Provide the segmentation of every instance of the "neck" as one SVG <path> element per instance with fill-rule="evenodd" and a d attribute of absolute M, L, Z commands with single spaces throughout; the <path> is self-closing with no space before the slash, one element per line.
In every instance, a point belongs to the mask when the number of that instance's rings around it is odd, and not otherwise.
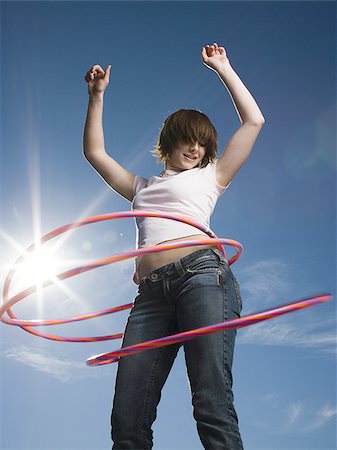
<path fill-rule="evenodd" d="M 164 170 L 163 170 L 164 172 L 168 170 L 172 170 L 177 172 L 181 172 L 185 170 L 186 169 L 182 169 L 173 165 L 168 162 L 165 162 L 164 166 Z"/>

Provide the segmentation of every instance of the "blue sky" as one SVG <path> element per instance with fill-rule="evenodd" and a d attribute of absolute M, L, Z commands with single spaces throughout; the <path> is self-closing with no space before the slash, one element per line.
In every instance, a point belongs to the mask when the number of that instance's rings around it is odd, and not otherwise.
<path fill-rule="evenodd" d="M 239 241 L 245 247 L 241 257 L 231 268 L 241 286 L 243 315 L 325 292 L 336 294 L 336 91 L 335 2 L 22 2 L 1 2 L 1 103 L 1 285 L 14 260 L 39 236 L 83 217 L 130 210 L 130 203 L 108 187 L 82 156 L 82 139 L 88 99 L 84 74 L 95 64 L 112 65 L 110 81 L 104 100 L 104 128 L 106 151 L 129 171 L 149 178 L 163 170 L 150 153 L 165 117 L 180 108 L 198 109 L 207 114 L 218 131 L 220 155 L 240 122 L 228 92 L 216 74 L 201 63 L 201 46 L 215 42 L 225 47 L 232 66 L 257 101 L 266 121 L 250 156 L 214 209 L 210 226 L 217 235 Z M 336 448 L 336 300 L 330 303 L 238 330 L 233 370 L 235 403 L 245 450 L 331 450 Z M 3 449 L 59 450 L 80 449 L 101 450 L 111 448 L 109 421 L 117 365 L 86 367 L 85 360 L 90 356 L 118 348 L 121 340 L 86 344 L 67 344 L 40 339 L 14 327 L 1 325 L 1 436 Z M 82 274 L 47 288 L 39 295 L 32 295 L 12 309 L 21 318 L 61 318 L 131 302 L 138 288 L 132 281 L 134 263 L 132 259 Z M 154 450 L 201 449 L 192 412 L 182 348 L 163 391 L 154 428 Z M 134 219 L 123 219 L 89 225 L 45 245 L 50 250 L 58 243 L 55 257 L 69 269 L 89 259 L 96 259 L 136 248 Z M 123 331 L 128 311 L 101 318 L 46 330 L 68 336 L 98 335 Z M 13 279 L 12 294 L 28 286 L 22 270 Z M 226 247 L 227 254 L 232 257 L 233 249 Z"/>

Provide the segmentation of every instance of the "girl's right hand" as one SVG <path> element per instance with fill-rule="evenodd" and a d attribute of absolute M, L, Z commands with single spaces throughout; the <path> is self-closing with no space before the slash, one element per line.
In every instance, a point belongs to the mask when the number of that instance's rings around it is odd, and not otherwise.
<path fill-rule="evenodd" d="M 89 95 L 103 93 L 108 85 L 109 81 L 111 65 L 108 65 L 105 72 L 100 65 L 95 65 L 86 73 L 85 80 L 88 84 L 88 91 Z"/>

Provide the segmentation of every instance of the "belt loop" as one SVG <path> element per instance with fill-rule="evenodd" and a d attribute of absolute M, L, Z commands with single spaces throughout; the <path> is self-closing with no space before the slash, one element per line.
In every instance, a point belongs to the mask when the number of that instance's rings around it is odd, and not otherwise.
<path fill-rule="evenodd" d="M 139 288 L 141 291 L 143 287 L 144 290 L 150 289 L 149 288 L 147 281 L 147 277 L 143 277 L 145 278 L 142 278 L 140 282 Z"/>
<path fill-rule="evenodd" d="M 185 273 L 185 271 L 180 261 L 180 259 L 179 259 L 175 261 L 174 262 L 174 266 L 177 271 L 180 277 L 181 276 Z"/>
<path fill-rule="evenodd" d="M 213 248 L 211 248 L 211 249 L 217 257 L 219 262 L 222 262 L 224 260 L 228 265 L 228 261 L 226 260 L 224 256 L 220 251 L 220 250 Z"/>

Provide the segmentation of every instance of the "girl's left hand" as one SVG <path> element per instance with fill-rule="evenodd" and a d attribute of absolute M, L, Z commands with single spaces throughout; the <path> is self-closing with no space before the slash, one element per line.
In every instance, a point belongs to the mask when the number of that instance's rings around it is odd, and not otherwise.
<path fill-rule="evenodd" d="M 218 72 L 220 68 L 229 63 L 224 47 L 218 47 L 217 43 L 212 44 L 211 46 L 207 45 L 202 48 L 202 59 L 204 64 L 210 68 Z"/>

